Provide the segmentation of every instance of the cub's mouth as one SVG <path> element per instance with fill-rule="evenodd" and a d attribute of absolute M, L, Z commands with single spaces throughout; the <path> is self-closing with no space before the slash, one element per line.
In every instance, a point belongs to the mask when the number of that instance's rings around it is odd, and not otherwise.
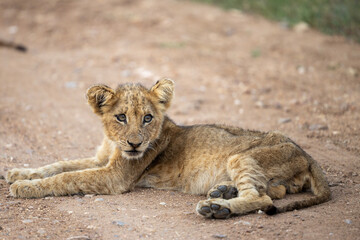
<path fill-rule="evenodd" d="M 133 150 L 125 151 L 127 154 L 132 155 L 137 155 L 141 153 L 142 153 L 142 152 L 135 149 Z"/>
<path fill-rule="evenodd" d="M 132 150 L 124 151 L 123 154 L 125 158 L 132 159 L 141 158 L 143 155 L 143 151 L 139 151 L 135 149 Z"/>

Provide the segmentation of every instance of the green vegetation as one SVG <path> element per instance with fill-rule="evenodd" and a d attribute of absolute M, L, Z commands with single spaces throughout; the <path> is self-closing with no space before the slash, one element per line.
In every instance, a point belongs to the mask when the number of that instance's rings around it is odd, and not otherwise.
<path fill-rule="evenodd" d="M 306 22 L 312 27 L 329 34 L 340 34 L 360 42 L 360 0 L 194 0 L 196 1 L 205 2 L 219 5 L 227 9 L 239 9 L 245 12 L 252 12 L 260 14 L 268 18 L 273 20 L 286 22 L 291 26 L 299 22 Z"/>
<path fill-rule="evenodd" d="M 261 50 L 259 49 L 253 49 L 251 52 L 251 56 L 254 58 L 260 57 L 261 55 Z"/>
<path fill-rule="evenodd" d="M 186 43 L 184 42 L 163 42 L 159 43 L 159 46 L 162 48 L 181 48 L 186 46 Z"/>

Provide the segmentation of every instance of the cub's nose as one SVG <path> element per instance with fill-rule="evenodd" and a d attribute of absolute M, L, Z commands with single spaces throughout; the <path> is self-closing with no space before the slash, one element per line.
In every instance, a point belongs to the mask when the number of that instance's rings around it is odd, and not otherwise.
<path fill-rule="evenodd" d="M 143 142 L 136 142 L 138 143 L 130 142 L 128 139 L 127 142 L 131 147 L 135 148 L 139 147 L 142 143 Z"/>

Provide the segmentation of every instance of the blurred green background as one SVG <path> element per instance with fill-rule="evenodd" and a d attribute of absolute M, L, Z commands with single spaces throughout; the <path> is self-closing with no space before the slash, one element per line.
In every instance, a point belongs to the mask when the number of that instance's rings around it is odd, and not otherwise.
<path fill-rule="evenodd" d="M 300 22 L 305 22 L 310 26 L 327 34 L 334 35 L 342 35 L 350 39 L 360 42 L 360 0 L 194 0 L 200 2 L 205 2 L 218 5 L 226 9 L 239 9 L 245 12 L 256 13 L 264 16 L 269 19 L 283 22 L 290 25 L 290 27 Z"/>

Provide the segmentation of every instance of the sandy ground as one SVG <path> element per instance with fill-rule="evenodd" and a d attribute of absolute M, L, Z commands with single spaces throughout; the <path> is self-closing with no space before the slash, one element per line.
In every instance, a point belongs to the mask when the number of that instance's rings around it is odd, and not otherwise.
<path fill-rule="evenodd" d="M 324 169 L 333 194 L 332 201 L 310 208 L 269 217 L 260 213 L 256 213 L 224 220 L 207 220 L 195 214 L 196 203 L 205 197 L 150 189 L 139 189 L 127 194 L 116 196 L 91 196 L 51 197 L 43 199 L 16 199 L 9 196 L 8 183 L 0 179 L 0 239 L 242 239 L 358 239 L 360 232 L 360 125 L 360 46 L 339 37 L 325 36 L 313 30 L 294 30 L 282 25 L 236 11 L 226 11 L 210 6 L 185 1 L 159 0 L 114 1 L 39 1 L 1 0 L 0 5 L 0 38 L 24 43 L 29 49 L 26 54 L 0 47 L 0 170 L 2 174 L 14 167 L 36 167 L 56 161 L 92 156 L 102 137 L 101 123 L 87 105 L 84 94 L 88 87 L 96 83 L 104 83 L 114 87 L 120 83 L 139 82 L 150 87 L 159 77 L 170 77 L 176 81 L 176 96 L 168 115 L 179 124 L 210 123 L 221 123 L 265 131 L 278 130 L 291 137 L 317 160 Z M 284 201 L 306 196 L 288 196 Z"/>

